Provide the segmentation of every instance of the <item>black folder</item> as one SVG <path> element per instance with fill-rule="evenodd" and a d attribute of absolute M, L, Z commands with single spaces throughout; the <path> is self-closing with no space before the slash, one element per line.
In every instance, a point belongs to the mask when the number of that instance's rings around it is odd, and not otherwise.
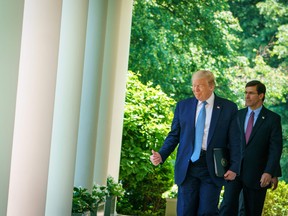
<path fill-rule="evenodd" d="M 229 152 L 228 148 L 214 148 L 213 151 L 214 162 L 215 174 L 218 177 L 223 177 L 224 175 L 227 171 L 229 167 Z"/>

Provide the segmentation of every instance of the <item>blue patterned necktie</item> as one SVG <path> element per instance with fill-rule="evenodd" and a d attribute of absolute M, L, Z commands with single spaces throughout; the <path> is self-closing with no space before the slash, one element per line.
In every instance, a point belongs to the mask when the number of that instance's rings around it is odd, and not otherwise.
<path fill-rule="evenodd" d="M 204 133 L 204 129 L 206 116 L 206 112 L 205 105 L 208 103 L 205 101 L 203 101 L 203 104 L 198 116 L 197 123 L 196 121 L 195 136 L 195 140 L 194 149 L 193 153 L 191 157 L 191 161 L 194 162 L 198 160 L 199 159 L 202 145 L 203 137 Z"/>

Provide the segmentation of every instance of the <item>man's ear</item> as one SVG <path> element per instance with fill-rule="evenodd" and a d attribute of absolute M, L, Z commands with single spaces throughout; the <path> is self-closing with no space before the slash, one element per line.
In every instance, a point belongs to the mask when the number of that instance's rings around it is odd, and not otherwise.
<path fill-rule="evenodd" d="M 259 94 L 259 97 L 262 101 L 264 97 L 264 93 L 260 93 L 262 94 Z"/>

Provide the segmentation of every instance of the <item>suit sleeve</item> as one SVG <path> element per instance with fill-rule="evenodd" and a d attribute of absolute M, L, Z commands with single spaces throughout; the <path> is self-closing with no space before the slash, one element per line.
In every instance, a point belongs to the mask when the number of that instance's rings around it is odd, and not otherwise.
<path fill-rule="evenodd" d="M 281 168 L 280 163 L 279 163 L 277 168 L 272 176 L 273 177 L 281 177 L 282 176 L 282 172 Z"/>
<path fill-rule="evenodd" d="M 165 161 L 169 156 L 175 149 L 179 142 L 180 132 L 179 113 L 179 103 L 177 103 L 174 114 L 174 117 L 171 125 L 171 129 L 166 138 L 163 145 L 159 151 L 160 154 L 162 158 L 162 162 L 164 163 Z"/>
<path fill-rule="evenodd" d="M 242 156 L 242 149 L 241 140 L 240 125 L 237 116 L 237 107 L 235 104 L 234 113 L 231 122 L 229 132 L 229 145 L 228 145 L 230 152 L 230 165 L 229 169 L 239 175 L 240 173 L 241 162 Z"/>
<path fill-rule="evenodd" d="M 272 176 L 275 175 L 277 176 L 281 174 L 281 167 L 279 172 L 279 168 L 280 158 L 281 157 L 283 145 L 282 130 L 281 122 L 281 118 L 279 115 L 275 115 L 275 117 L 273 120 L 273 124 L 271 124 L 271 131 L 269 141 L 269 150 L 267 163 L 264 172 L 271 174 Z"/>

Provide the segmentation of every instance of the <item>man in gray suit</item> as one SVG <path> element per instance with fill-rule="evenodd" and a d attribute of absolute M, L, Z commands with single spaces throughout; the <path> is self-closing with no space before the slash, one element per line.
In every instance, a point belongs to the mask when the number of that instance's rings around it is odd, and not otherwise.
<path fill-rule="evenodd" d="M 246 216 L 261 216 L 263 208 L 267 190 L 271 185 L 272 178 L 279 176 L 279 166 L 283 145 L 282 136 L 281 117 L 277 114 L 267 109 L 263 104 L 265 98 L 266 88 L 264 84 L 256 80 L 254 80 L 247 83 L 245 89 L 245 96 L 246 108 L 238 111 L 237 116 L 240 127 L 242 140 L 243 150 L 240 175 L 236 177 L 234 181 L 230 181 L 225 185 L 225 189 L 223 199 L 220 210 L 220 215 L 225 216 L 237 216 L 238 212 L 238 198 L 241 191 L 243 188 L 243 193 Z"/>

